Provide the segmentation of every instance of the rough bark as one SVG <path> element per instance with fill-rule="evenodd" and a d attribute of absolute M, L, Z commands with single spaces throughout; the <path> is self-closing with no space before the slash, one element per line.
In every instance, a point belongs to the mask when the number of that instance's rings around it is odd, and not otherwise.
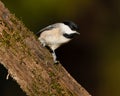
<path fill-rule="evenodd" d="M 8 72 L 13 79 L 18 83 L 23 91 L 29 96 L 90 96 L 88 92 L 70 76 L 70 74 L 63 68 L 61 64 L 55 65 L 53 61 L 52 57 L 48 50 L 42 47 L 33 33 L 28 30 L 15 16 L 9 12 L 7 8 L 6 9 L 1 1 L 0 2 L 0 63 L 4 65 L 4 66 L 8 71 Z"/>

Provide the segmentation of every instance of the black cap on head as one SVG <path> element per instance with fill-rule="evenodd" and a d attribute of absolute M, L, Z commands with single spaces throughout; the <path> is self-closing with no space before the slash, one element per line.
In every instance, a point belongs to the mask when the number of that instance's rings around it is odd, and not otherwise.
<path fill-rule="evenodd" d="M 71 21 L 63 21 L 65 22 L 61 22 L 64 23 L 66 25 L 67 25 L 72 29 L 70 30 L 78 31 L 79 29 L 78 25 Z"/>

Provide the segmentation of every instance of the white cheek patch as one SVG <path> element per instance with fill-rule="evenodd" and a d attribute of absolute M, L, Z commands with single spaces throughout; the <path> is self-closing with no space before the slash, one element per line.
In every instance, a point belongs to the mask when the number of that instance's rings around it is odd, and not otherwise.
<path fill-rule="evenodd" d="M 64 33 L 69 34 L 76 33 L 76 31 L 71 30 L 67 25 L 63 24 L 61 24 L 60 27 L 61 27 L 61 31 Z"/>

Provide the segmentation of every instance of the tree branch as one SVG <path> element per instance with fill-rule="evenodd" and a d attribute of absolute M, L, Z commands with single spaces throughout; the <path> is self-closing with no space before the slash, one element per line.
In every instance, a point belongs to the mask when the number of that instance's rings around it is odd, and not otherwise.
<path fill-rule="evenodd" d="M 52 59 L 52 57 L 48 50 L 42 47 L 33 33 L 28 30 L 15 16 L 9 12 L 7 8 L 6 9 L 1 1 L 0 2 L 0 49 L 0 63 L 4 65 L 4 66 L 8 71 L 12 78 L 19 84 L 21 88 L 27 95 L 32 96 L 90 96 L 88 92 L 72 78 L 68 72 L 63 68 L 61 64 L 55 65 Z"/>

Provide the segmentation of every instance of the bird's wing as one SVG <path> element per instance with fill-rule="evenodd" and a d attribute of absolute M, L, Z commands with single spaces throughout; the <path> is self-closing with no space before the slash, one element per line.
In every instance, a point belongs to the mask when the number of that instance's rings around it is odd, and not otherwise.
<path fill-rule="evenodd" d="M 44 31 L 50 30 L 57 27 L 57 24 L 53 24 L 51 25 L 50 25 L 42 29 L 36 33 L 37 36 L 41 36 L 39 35 Z"/>

